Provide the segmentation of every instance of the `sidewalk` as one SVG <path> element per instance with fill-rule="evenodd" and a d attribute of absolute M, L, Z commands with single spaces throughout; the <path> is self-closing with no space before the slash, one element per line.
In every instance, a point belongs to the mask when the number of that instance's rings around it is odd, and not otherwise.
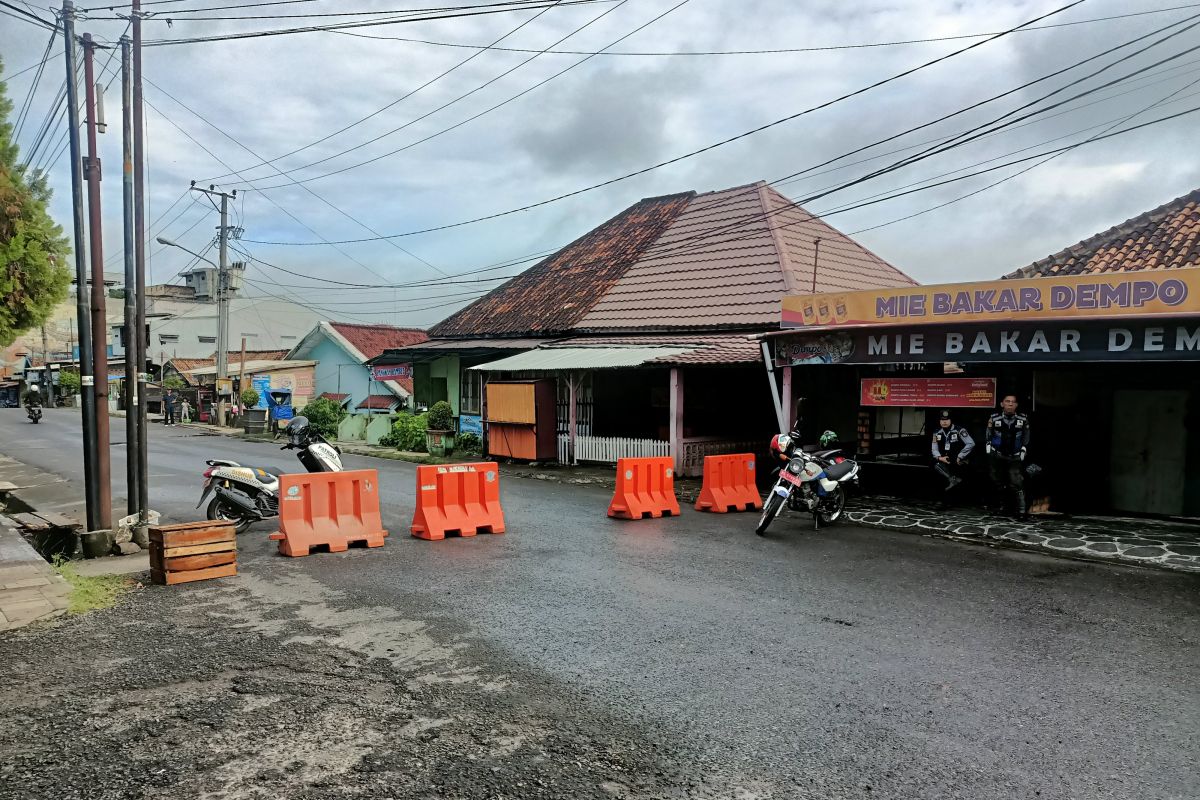
<path fill-rule="evenodd" d="M 32 623 L 64 614 L 68 606 L 68 597 L 72 590 L 70 585 L 50 567 L 16 529 L 10 526 L 7 518 L 0 516 L 0 632 L 19 628 Z"/>
<path fill-rule="evenodd" d="M 1063 557 L 1148 566 L 1200 574 L 1200 525 L 1164 520 L 1111 517 L 1069 516 L 1058 514 L 1033 515 L 1028 523 L 991 515 L 975 508 L 953 508 L 943 511 L 928 503 L 884 497 L 854 498 L 847 504 L 846 517 L 848 521 L 865 526 L 1027 549 Z"/>

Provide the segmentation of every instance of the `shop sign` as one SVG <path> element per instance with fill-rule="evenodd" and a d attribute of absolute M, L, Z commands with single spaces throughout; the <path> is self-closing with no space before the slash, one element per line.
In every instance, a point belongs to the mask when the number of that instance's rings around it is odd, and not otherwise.
<path fill-rule="evenodd" d="M 1036 321 L 1086 318 L 1107 319 L 1200 315 L 1200 268 L 1181 269 L 948 284 L 783 297 L 782 328 L 828 328 L 907 324 L 966 324 L 987 322 Z"/>
<path fill-rule="evenodd" d="M 412 368 L 411 364 L 404 364 L 400 365 L 380 366 L 373 366 L 370 368 L 372 380 L 387 380 L 399 378 L 406 378 L 412 376 Z"/>
<path fill-rule="evenodd" d="M 996 378 L 903 378 L 881 377 L 861 380 L 860 406 L 873 406 L 991 408 L 995 406 Z"/>
<path fill-rule="evenodd" d="M 1177 321 L 1168 323 L 1142 322 L 1119 325 L 1079 324 L 964 326 L 950 329 L 931 327 L 883 331 L 863 329 L 780 336 L 775 342 L 776 365 L 834 364 L 929 363 L 953 362 L 970 363 L 1085 361 L 1200 361 L 1200 322 Z"/>

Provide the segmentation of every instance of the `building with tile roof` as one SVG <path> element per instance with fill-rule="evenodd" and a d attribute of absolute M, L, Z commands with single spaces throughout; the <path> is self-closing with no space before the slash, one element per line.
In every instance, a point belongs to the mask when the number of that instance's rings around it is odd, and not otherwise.
<path fill-rule="evenodd" d="M 952 408 L 954 421 L 983 443 L 996 407 L 1006 395 L 1014 395 L 1033 435 L 1024 451 L 1027 483 L 1008 497 L 1018 506 L 1082 514 L 1125 513 L 1200 517 L 1200 190 L 1196 190 L 993 280 L 786 298 L 781 321 L 785 328 L 763 336 L 764 352 L 784 387 L 780 410 L 788 410 L 789 387 L 809 398 L 803 415 L 820 426 L 805 431 L 806 442 L 824 426 L 857 433 L 856 445 L 865 481 L 889 486 L 889 492 L 931 494 L 947 485 L 930 472 L 930 431 L 937 430 L 939 411 Z M 977 450 L 966 477 L 978 479 L 981 494 L 990 488 L 989 465 L 1005 466 Z M 1132 548 L 1118 540 L 1099 543 L 1100 548 L 1146 558 L 1171 558 L 1158 547 Z M 1050 546 L 1074 552 L 1083 544 L 1062 538 Z"/>
<path fill-rule="evenodd" d="M 721 448 L 710 441 L 715 435 L 757 436 L 766 431 L 753 414 L 737 413 L 731 426 L 727 409 L 743 396 L 742 379 L 762 361 L 759 346 L 750 336 L 778 327 L 781 296 L 789 293 L 916 285 L 914 280 L 860 244 L 795 204 L 763 181 L 713 192 L 688 192 L 643 199 L 431 328 L 429 341 L 390 351 L 374 360 L 378 365 L 412 361 L 417 405 L 425 406 L 444 398 L 469 421 L 483 414 L 485 377 L 548 375 L 560 383 L 560 430 L 573 442 L 577 434 L 672 441 L 681 468 L 695 468 L 703 455 Z M 689 397 L 686 411 L 681 411 L 685 371 Z M 750 393 L 756 406 L 768 401 L 756 389 Z M 701 443 L 684 455 L 684 438 Z M 574 429 L 566 411 L 577 409 Z"/>
<path fill-rule="evenodd" d="M 392 365 L 387 379 L 375 379 L 367 362 L 387 351 L 423 342 L 428 338 L 423 330 L 392 326 L 320 321 L 287 354 L 288 359 L 310 359 L 318 362 L 314 379 L 316 396 L 327 396 L 350 409 L 378 410 L 407 405 L 413 390 L 411 369 L 405 369 L 402 364 Z M 383 405 L 371 405 L 378 394 L 391 399 Z"/>
<path fill-rule="evenodd" d="M 1200 266 L 1200 188 L 1027 266 L 1007 274 L 1004 278 L 1024 278 L 1162 269 L 1174 269 Z"/>

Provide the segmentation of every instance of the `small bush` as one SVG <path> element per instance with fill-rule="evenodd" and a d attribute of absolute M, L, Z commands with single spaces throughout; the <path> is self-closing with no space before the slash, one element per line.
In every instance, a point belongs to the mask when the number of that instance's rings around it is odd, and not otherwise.
<path fill-rule="evenodd" d="M 184 388 L 185 384 L 183 380 L 179 375 L 172 374 L 165 377 L 162 381 L 162 388 L 178 391 Z"/>
<path fill-rule="evenodd" d="M 336 439 L 338 424 L 347 414 L 340 404 L 327 398 L 319 398 L 312 401 L 298 411 L 295 416 L 303 416 L 307 418 L 311 426 L 327 439 Z"/>
<path fill-rule="evenodd" d="M 81 381 L 78 373 L 64 370 L 60 372 L 58 385 L 62 393 L 68 396 L 79 395 L 81 387 Z"/>
<path fill-rule="evenodd" d="M 433 405 L 428 413 L 428 428 L 432 430 L 441 431 L 453 431 L 453 411 L 451 405 L 446 401 L 438 401 Z"/>
<path fill-rule="evenodd" d="M 465 453 L 476 455 L 481 454 L 482 448 L 482 441 L 479 435 L 471 432 L 459 434 L 456 440 L 456 449 Z"/>
<path fill-rule="evenodd" d="M 380 440 L 381 445 L 394 447 L 407 452 L 426 452 L 426 446 L 425 433 L 427 429 L 427 414 L 414 415 L 407 413 L 400 413 L 394 422 L 390 433 L 384 435 Z"/>
<path fill-rule="evenodd" d="M 257 406 L 260 396 L 258 392 L 250 387 L 241 391 L 240 395 L 240 399 L 242 403 L 243 409 L 248 409 Z"/>

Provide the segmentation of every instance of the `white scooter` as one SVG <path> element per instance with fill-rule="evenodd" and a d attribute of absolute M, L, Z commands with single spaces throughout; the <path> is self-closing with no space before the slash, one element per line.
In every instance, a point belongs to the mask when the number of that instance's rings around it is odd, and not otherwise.
<path fill-rule="evenodd" d="M 205 506 L 207 519 L 235 521 L 237 533 L 241 533 L 255 522 L 278 516 L 279 502 L 279 477 L 286 472 L 276 467 L 261 467 L 245 466 L 229 460 L 211 459 L 206 461 L 210 468 L 203 473 L 204 482 L 198 508 Z M 286 429 L 288 441 L 281 449 L 297 449 L 297 457 L 308 472 L 343 472 L 339 449 L 325 440 L 310 424 L 306 417 L 296 417 L 290 421 Z"/>

